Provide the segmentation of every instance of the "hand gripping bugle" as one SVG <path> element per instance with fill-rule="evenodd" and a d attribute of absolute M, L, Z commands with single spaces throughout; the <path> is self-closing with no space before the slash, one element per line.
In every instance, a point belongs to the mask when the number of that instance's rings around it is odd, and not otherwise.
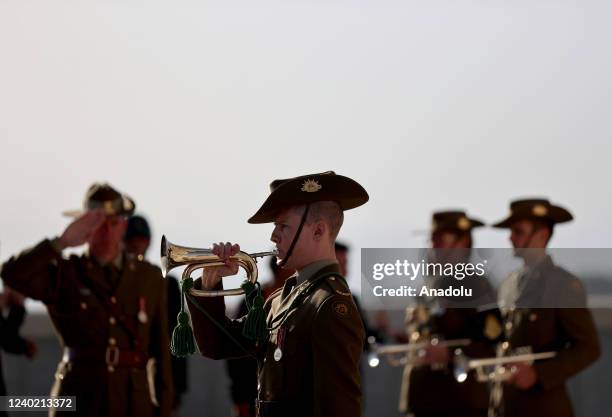
<path fill-rule="evenodd" d="M 169 241 L 163 235 L 161 243 L 161 259 L 162 273 L 164 277 L 171 270 L 180 266 L 186 266 L 182 276 L 182 280 L 188 279 L 193 271 L 210 267 L 221 266 L 225 266 L 225 263 L 209 249 L 186 247 L 174 244 Z M 278 252 L 274 251 L 254 253 L 250 254 L 241 251 L 229 258 L 237 261 L 238 265 L 245 270 L 248 280 L 254 284 L 258 279 L 257 258 L 268 256 L 276 256 Z M 198 290 L 191 288 L 188 293 L 195 296 L 209 297 L 239 295 L 245 293 L 242 288 L 222 290 Z"/>

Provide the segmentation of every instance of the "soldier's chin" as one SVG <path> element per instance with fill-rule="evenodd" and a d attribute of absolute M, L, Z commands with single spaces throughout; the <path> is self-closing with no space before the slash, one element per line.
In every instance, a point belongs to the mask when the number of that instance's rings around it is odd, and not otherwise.
<path fill-rule="evenodd" d="M 296 269 L 291 265 L 293 260 L 292 258 L 286 259 L 285 258 L 283 253 L 283 256 L 278 255 L 277 258 L 277 265 L 283 269 Z"/>
<path fill-rule="evenodd" d="M 520 258 L 524 258 L 526 249 L 524 248 L 514 248 L 514 256 Z"/>
<path fill-rule="evenodd" d="M 103 240 L 95 240 L 89 243 L 89 252 L 93 255 L 99 257 L 104 257 L 108 254 L 113 252 L 115 248 L 109 241 Z"/>

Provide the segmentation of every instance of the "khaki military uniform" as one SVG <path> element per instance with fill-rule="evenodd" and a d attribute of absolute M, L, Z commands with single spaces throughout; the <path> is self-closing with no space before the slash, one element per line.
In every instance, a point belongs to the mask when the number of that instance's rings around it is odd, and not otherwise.
<path fill-rule="evenodd" d="M 510 348 L 530 347 L 533 352 L 556 351 L 557 355 L 552 359 L 537 361 L 533 364 L 538 380 L 535 386 L 526 390 L 521 390 L 509 384 L 504 385 L 504 417 L 524 416 L 573 417 L 572 405 L 565 384 L 567 380 L 594 362 L 600 356 L 600 345 L 591 313 L 586 307 L 586 296 L 580 280 L 563 269 L 555 265 L 548 256 L 532 270 L 515 274 L 506 280 L 500 291 L 500 305 L 504 306 L 515 305 L 519 307 L 507 310 L 506 332 Z"/>
<path fill-rule="evenodd" d="M 467 380 L 462 383 L 456 382 L 451 365 L 447 366 L 424 365 L 418 366 L 407 365 L 404 370 L 400 399 L 400 411 L 418 416 L 454 416 L 458 417 L 477 416 L 486 417 L 489 400 L 487 385 L 477 381 L 473 372 L 469 372 Z M 469 345 L 461 348 L 467 356 L 473 358 L 494 356 L 497 339 L 502 332 L 497 310 L 480 312 L 472 308 L 454 308 L 445 310 L 431 316 L 427 324 L 427 331 L 443 340 L 464 339 L 472 340 Z M 453 348 L 449 348 L 452 361 Z"/>
<path fill-rule="evenodd" d="M 269 333 L 264 343 L 256 344 L 244 338 L 241 333 L 244 319 L 230 320 L 225 315 L 225 306 L 222 298 L 198 299 L 199 304 L 232 336 L 233 340 L 196 307 L 189 303 L 197 343 L 202 354 L 213 359 L 225 359 L 253 355 L 259 362 L 258 395 L 259 416 L 290 416 L 349 417 L 360 416 L 362 411 L 361 398 L 359 364 L 365 336 L 364 329 L 347 284 L 339 274 L 338 263 L 325 261 L 311 264 L 299 273 L 287 279 L 285 286 L 271 295 L 265 303 Z"/>
<path fill-rule="evenodd" d="M 418 326 L 408 320 L 408 325 L 410 340 L 420 342 L 435 338 L 448 341 L 463 339 L 469 340 L 469 344 L 460 348 L 467 357 L 477 358 L 494 356 L 496 344 L 501 340 L 502 332 L 501 317 L 495 303 L 494 291 L 485 276 L 475 280 L 467 279 L 461 283 L 473 291 L 473 295 L 464 297 L 439 297 L 424 301 L 415 311 L 413 320 Z M 452 361 L 455 348 L 449 347 L 449 363 L 414 365 L 409 362 L 404 369 L 400 399 L 400 411 L 418 417 L 486 417 L 489 403 L 489 394 L 487 385 L 478 381 L 474 372 L 469 372 L 466 380 L 460 383 L 455 379 Z M 472 254 L 472 248 L 435 248 L 436 237 L 446 232 L 454 234 L 457 238 L 469 235 L 470 239 L 473 230 L 484 225 L 482 221 L 468 216 L 464 210 L 434 211 L 432 218 L 431 236 L 434 247 L 430 251 L 431 260 L 443 264 L 468 262 Z M 442 289 L 446 289 L 458 281 L 442 279 L 433 275 L 426 279 L 426 286 Z"/>
<path fill-rule="evenodd" d="M 500 312 L 497 308 L 491 308 L 495 303 L 494 291 L 484 276 L 477 281 L 464 283 L 472 289 L 477 296 L 463 299 L 439 297 L 427 300 L 407 314 L 407 327 L 411 341 L 419 341 L 437 338 L 443 341 L 462 339 L 469 340 L 469 344 L 460 348 L 467 357 L 474 358 L 490 357 L 495 355 L 495 346 L 504 338 Z M 453 372 L 452 361 L 455 348 L 449 347 L 450 364 L 412 365 L 408 363 L 404 370 L 400 399 L 400 411 L 417 416 L 448 416 L 459 417 L 486 416 L 489 403 L 489 393 L 486 384 L 478 381 L 474 372 L 469 372 L 466 380 L 461 383 L 457 382 Z M 435 279 L 429 284 L 442 289 L 450 284 Z"/>
<path fill-rule="evenodd" d="M 58 366 L 52 391 L 53 395 L 76 396 L 76 413 L 67 411 L 65 415 L 94 417 L 99 416 L 168 416 L 171 410 L 172 388 L 167 320 L 165 283 L 158 268 L 142 260 L 125 256 L 117 265 L 104 267 L 87 255 L 63 258 L 51 241 L 45 240 L 3 264 L 1 275 L 6 284 L 29 297 L 45 303 L 64 350 L 64 357 Z"/>

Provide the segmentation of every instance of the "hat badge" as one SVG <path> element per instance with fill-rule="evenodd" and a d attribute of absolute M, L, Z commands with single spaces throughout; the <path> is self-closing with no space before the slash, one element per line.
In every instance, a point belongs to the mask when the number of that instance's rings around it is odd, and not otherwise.
<path fill-rule="evenodd" d="M 457 223 L 457 227 L 461 230 L 466 230 L 470 229 L 471 224 L 469 220 L 465 217 L 462 217 L 458 219 Z"/>
<path fill-rule="evenodd" d="M 548 214 L 548 210 L 547 207 L 541 204 L 537 204 L 533 206 L 532 211 L 533 215 L 540 217 L 546 216 Z"/>
<path fill-rule="evenodd" d="M 112 214 L 114 212 L 113 203 L 112 201 L 104 201 L 103 204 L 103 208 L 104 212 L 108 215 Z"/>
<path fill-rule="evenodd" d="M 306 180 L 305 180 L 301 188 L 301 191 L 310 193 L 319 191 L 322 187 L 316 180 L 308 179 Z"/>

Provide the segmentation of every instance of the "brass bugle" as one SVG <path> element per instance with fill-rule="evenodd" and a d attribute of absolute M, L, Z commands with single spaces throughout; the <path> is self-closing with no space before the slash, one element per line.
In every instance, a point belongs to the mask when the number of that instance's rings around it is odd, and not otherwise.
<path fill-rule="evenodd" d="M 161 261 L 162 273 L 165 278 L 169 271 L 177 267 L 186 266 L 182 276 L 182 280 L 189 278 L 193 271 L 210 267 L 221 266 L 225 266 L 225 263 L 209 249 L 180 246 L 172 243 L 162 236 L 161 247 Z M 241 268 L 245 271 L 248 280 L 255 284 L 258 277 L 257 258 L 268 256 L 276 256 L 278 252 L 274 251 L 254 253 L 250 254 L 241 251 L 229 258 L 236 261 Z M 191 288 L 188 293 L 195 296 L 209 297 L 239 295 L 245 292 L 240 288 L 221 290 L 198 290 Z"/>
<path fill-rule="evenodd" d="M 471 341 L 467 339 L 439 340 L 437 337 L 430 340 L 421 342 L 401 344 L 377 345 L 375 340 L 368 340 L 370 347 L 370 351 L 368 355 L 368 365 L 371 367 L 377 367 L 380 363 L 380 357 L 385 357 L 391 366 L 404 366 L 412 362 L 416 363 L 420 360 L 419 356 L 410 358 L 410 354 L 421 352 L 429 346 L 459 347 L 469 345 Z"/>
<path fill-rule="evenodd" d="M 467 379 L 467 375 L 470 370 L 475 370 L 478 382 L 497 382 L 504 381 L 510 378 L 516 370 L 512 367 L 508 368 L 503 365 L 524 362 L 531 363 L 538 360 L 549 359 L 556 356 L 556 352 L 551 351 L 546 352 L 518 354 L 485 358 L 467 358 L 459 348 L 455 353 L 454 366 L 454 375 L 457 382 L 463 382 Z M 493 371 L 489 372 L 485 372 L 485 367 L 494 367 Z"/>

